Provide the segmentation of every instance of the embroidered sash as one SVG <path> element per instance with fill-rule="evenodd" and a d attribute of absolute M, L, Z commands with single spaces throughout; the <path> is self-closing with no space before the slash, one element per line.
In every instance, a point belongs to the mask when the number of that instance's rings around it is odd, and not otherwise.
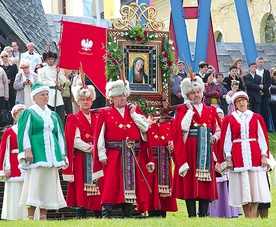
<path fill-rule="evenodd" d="M 100 193 L 98 183 L 97 181 L 92 182 L 92 175 L 93 163 L 93 159 L 91 153 L 84 152 L 78 149 L 74 148 L 74 151 L 82 153 L 84 158 L 84 191 L 88 192 L 87 193 L 87 196 L 91 196 L 100 195 Z"/>
<path fill-rule="evenodd" d="M 122 156 L 123 174 L 123 180 L 125 196 L 125 202 L 128 203 L 136 203 L 136 195 L 135 191 L 136 187 L 135 174 L 135 163 L 131 149 L 127 146 L 126 141 L 122 140 L 116 140 L 112 141 L 108 141 L 108 149 L 112 149 L 117 150 L 122 152 Z M 139 151 L 140 149 L 140 141 L 132 141 L 133 143 L 133 150 L 135 151 Z"/>
<path fill-rule="evenodd" d="M 210 132 L 211 132 L 209 128 L 201 126 L 194 126 L 196 127 L 191 127 L 190 132 L 190 136 L 197 137 L 197 150 L 196 167 L 197 165 L 196 173 L 196 177 L 201 181 L 211 181 L 210 168 L 210 155 L 211 149 L 210 136 Z"/>
<path fill-rule="evenodd" d="M 170 177 L 169 167 L 170 155 L 165 146 L 154 146 L 152 147 L 153 153 L 153 157 L 157 159 L 158 165 L 158 189 L 160 197 L 167 197 L 171 196 L 171 192 Z"/>

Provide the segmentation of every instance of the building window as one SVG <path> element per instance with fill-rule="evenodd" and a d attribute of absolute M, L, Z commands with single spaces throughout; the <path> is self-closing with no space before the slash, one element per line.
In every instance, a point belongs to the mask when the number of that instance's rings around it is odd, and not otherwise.
<path fill-rule="evenodd" d="M 136 0 L 121 0 L 121 6 L 125 5 L 129 5 L 129 4 L 134 2 L 135 4 L 136 2 Z"/>
<path fill-rule="evenodd" d="M 66 15 L 66 0 L 62 0 L 62 14 Z"/>
<path fill-rule="evenodd" d="M 273 15 L 270 14 L 267 19 L 265 25 L 265 42 L 267 43 L 271 43 L 275 42 L 275 37 L 276 29 L 275 20 L 273 16 Z"/>
<path fill-rule="evenodd" d="M 223 36 L 221 32 L 220 31 L 216 31 L 214 35 L 216 43 L 217 42 L 224 42 Z"/>

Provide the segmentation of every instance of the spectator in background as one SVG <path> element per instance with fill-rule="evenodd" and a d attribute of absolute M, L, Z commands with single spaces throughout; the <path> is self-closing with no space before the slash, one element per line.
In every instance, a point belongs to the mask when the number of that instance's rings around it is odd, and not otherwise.
<path fill-rule="evenodd" d="M 180 61 L 177 64 L 177 70 L 175 74 L 171 80 L 170 86 L 171 90 L 171 106 L 182 104 L 184 103 L 184 99 L 182 96 L 181 91 L 180 84 L 184 78 L 188 77 L 187 76 L 184 70 L 184 62 Z"/>
<path fill-rule="evenodd" d="M 236 65 L 237 67 L 237 75 L 240 79 L 240 82 L 242 82 L 240 89 L 244 90 L 244 85 L 243 76 L 247 74 L 247 72 L 243 70 L 242 71 L 243 61 L 241 58 L 236 58 L 235 60 L 234 58 L 233 65 Z"/>
<path fill-rule="evenodd" d="M 245 90 L 249 97 L 249 101 L 250 105 L 249 104 L 250 110 L 251 110 L 255 113 L 260 113 L 261 95 L 264 86 L 265 85 L 261 84 L 261 76 L 257 75 L 256 72 L 256 64 L 255 62 L 251 62 L 250 64 L 249 62 L 249 73 L 243 76 L 244 81 L 245 85 Z"/>
<path fill-rule="evenodd" d="M 270 124 L 269 120 L 270 114 L 269 106 L 270 94 L 269 89 L 271 85 L 271 78 L 270 73 L 268 70 L 264 69 L 264 59 L 261 57 L 257 57 L 256 62 L 257 69 L 256 70 L 256 74 L 260 76 L 261 76 L 261 84 L 263 85 L 263 89 L 261 89 L 261 114 L 264 119 L 267 129 L 268 130 L 270 130 Z"/>
<path fill-rule="evenodd" d="M 27 49 L 27 51 L 21 54 L 21 58 L 22 60 L 25 59 L 30 61 L 30 67 L 31 71 L 34 71 L 36 64 L 41 63 L 42 63 L 41 55 L 38 54 L 34 52 L 35 48 L 35 47 L 34 43 L 28 43 L 27 46 L 28 51 Z"/>
<path fill-rule="evenodd" d="M 205 84 L 205 88 L 203 94 L 203 99 L 204 103 L 208 106 L 212 106 L 219 107 L 221 102 L 222 92 L 219 85 L 214 83 L 213 81 L 214 79 L 214 74 L 212 73 L 206 73 L 205 78 L 207 81 Z"/>
<path fill-rule="evenodd" d="M 276 69 L 275 69 L 273 70 L 272 71 L 272 83 L 270 89 L 271 98 L 270 99 L 270 106 L 273 122 L 275 128 L 276 126 Z"/>
<path fill-rule="evenodd" d="M 65 123 L 64 104 L 61 94 L 61 87 L 67 79 L 66 78 L 61 72 L 59 67 L 55 67 L 54 64 L 57 58 L 57 54 L 49 50 L 48 51 L 43 53 L 43 61 L 47 63 L 47 66 L 44 67 L 38 70 L 38 81 L 42 82 L 45 86 L 49 86 L 50 90 L 49 91 L 48 107 L 52 110 L 56 112 L 57 112 L 60 117 L 63 124 Z"/>
<path fill-rule="evenodd" d="M 64 104 L 65 115 L 65 119 L 71 113 L 73 113 L 72 107 L 71 96 L 72 96 L 71 91 L 71 74 L 72 70 L 64 69 L 61 70 L 63 74 L 66 78 L 63 82 L 63 84 L 61 84 L 62 88 L 61 93 Z"/>
<path fill-rule="evenodd" d="M 231 89 L 231 81 L 234 80 L 239 81 L 239 88 L 240 90 L 244 90 L 244 88 L 242 84 L 241 78 L 238 77 L 237 72 L 237 67 L 236 65 L 232 65 L 231 67 L 230 65 L 229 72 L 228 76 L 224 78 L 224 82 L 226 82 L 229 89 Z"/>
<path fill-rule="evenodd" d="M 216 77 L 217 83 L 220 87 L 222 91 L 222 95 L 221 99 L 220 108 L 222 109 L 225 116 L 228 114 L 228 105 L 226 101 L 226 96 L 229 89 L 227 83 L 223 81 L 224 79 L 224 77 L 222 73 L 218 73 L 217 75 L 216 73 Z"/>
<path fill-rule="evenodd" d="M 11 43 L 12 51 L 12 56 L 16 58 L 20 61 L 21 59 L 21 52 L 19 52 L 19 47 L 17 43 L 18 42 L 13 42 Z"/>
<path fill-rule="evenodd" d="M 32 98 L 31 97 L 31 89 L 32 85 L 38 81 L 38 75 L 30 70 L 30 62 L 27 60 L 22 60 L 20 63 L 20 67 L 21 71 L 17 74 L 14 82 L 13 87 L 16 91 L 16 103 L 24 104 L 27 108 L 34 104 L 34 102 Z"/>
<path fill-rule="evenodd" d="M 199 62 L 199 70 L 196 74 L 196 75 L 201 77 L 204 83 L 208 82 L 207 81 L 207 78 L 206 80 L 205 75 L 208 69 L 208 63 L 207 63 L 203 61 Z"/>
<path fill-rule="evenodd" d="M 234 110 L 234 104 L 232 102 L 232 96 L 238 91 L 239 85 L 239 81 L 235 80 L 232 80 L 231 83 L 231 90 L 227 93 L 226 97 L 226 101 L 228 105 L 228 115 L 230 115 Z"/>
<path fill-rule="evenodd" d="M 13 57 L 12 52 L 13 49 L 9 46 L 4 46 L 6 47 L 2 50 L 5 51 L 8 53 L 9 58 Z"/>
<path fill-rule="evenodd" d="M 4 70 L 0 67 L 0 110 L 5 109 L 5 101 L 8 101 L 9 99 L 9 88 L 8 79 L 6 74 Z"/>
<path fill-rule="evenodd" d="M 1 67 L 3 68 L 6 73 L 8 78 L 9 88 L 9 104 L 11 109 L 15 104 L 16 93 L 14 88 L 13 87 L 13 86 L 15 79 L 17 72 L 18 74 L 18 69 L 16 65 L 15 64 L 11 64 L 9 61 L 8 53 L 6 51 L 2 51 L 0 55 L 1 55 L 2 63 L 0 66 Z"/>

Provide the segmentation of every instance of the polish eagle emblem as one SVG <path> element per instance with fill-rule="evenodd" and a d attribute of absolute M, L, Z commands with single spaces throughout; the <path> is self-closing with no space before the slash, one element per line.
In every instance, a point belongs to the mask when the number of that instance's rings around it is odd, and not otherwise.
<path fill-rule="evenodd" d="M 82 39 L 81 43 L 82 49 L 82 50 L 86 51 L 90 51 L 93 45 L 93 44 L 92 40 L 86 39 Z"/>

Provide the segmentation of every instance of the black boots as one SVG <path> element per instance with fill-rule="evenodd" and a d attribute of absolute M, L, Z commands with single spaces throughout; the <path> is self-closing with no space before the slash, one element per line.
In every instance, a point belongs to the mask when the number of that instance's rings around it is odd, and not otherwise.
<path fill-rule="evenodd" d="M 113 205 L 109 205 L 105 204 L 106 205 L 102 205 L 102 216 L 103 220 L 105 218 L 110 218 L 113 207 Z"/>
<path fill-rule="evenodd" d="M 202 200 L 204 199 L 200 200 L 199 201 L 199 217 L 206 217 L 208 216 L 208 212 L 209 202 L 208 200 Z"/>
<path fill-rule="evenodd" d="M 76 209 L 76 218 L 79 219 L 86 218 L 86 209 L 84 208 L 79 207 L 77 208 Z"/>
<path fill-rule="evenodd" d="M 196 214 L 196 204 L 194 199 L 186 199 L 185 202 L 186 202 L 186 206 L 188 214 L 188 216 L 189 218 L 198 216 Z"/>
<path fill-rule="evenodd" d="M 123 218 L 126 218 L 124 217 L 128 218 L 132 216 L 132 213 L 133 207 L 132 203 L 122 203 L 121 206 Z"/>
<path fill-rule="evenodd" d="M 197 216 L 196 211 L 196 200 L 194 199 L 186 199 L 186 206 L 189 218 L 191 217 L 195 217 Z M 201 217 L 207 217 L 208 215 L 209 200 L 199 199 L 199 211 L 198 216 Z"/>
<path fill-rule="evenodd" d="M 166 218 L 166 211 L 155 210 L 153 211 L 148 211 L 148 216 L 151 217 L 159 217 Z"/>

